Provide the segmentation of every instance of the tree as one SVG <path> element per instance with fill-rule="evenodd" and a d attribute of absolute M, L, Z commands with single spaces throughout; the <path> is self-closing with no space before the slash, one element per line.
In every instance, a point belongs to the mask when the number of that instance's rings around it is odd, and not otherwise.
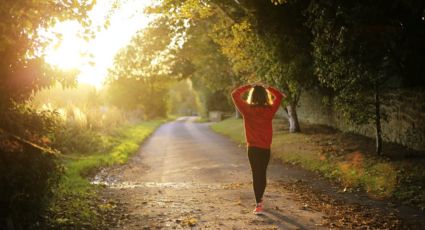
<path fill-rule="evenodd" d="M 209 27 L 207 21 L 194 19 L 192 22 L 190 27 L 187 31 L 187 39 L 182 49 L 178 51 L 177 58 L 183 58 L 190 62 L 193 66 L 193 72 L 187 76 L 193 83 L 194 88 L 200 95 L 202 101 L 207 111 L 217 110 L 224 111 L 231 111 L 233 107 L 229 97 L 231 91 L 235 85 L 234 83 L 237 79 L 226 56 L 221 53 L 219 45 L 214 42 L 210 35 Z"/>
<path fill-rule="evenodd" d="M 229 74 L 233 86 L 248 81 L 264 81 L 270 84 L 276 85 L 289 96 L 286 101 L 290 124 L 290 131 L 295 132 L 300 131 L 296 108 L 301 92 L 305 89 L 310 87 L 314 81 L 312 74 L 311 64 L 310 43 L 311 35 L 308 29 L 304 24 L 303 10 L 307 7 L 308 1 L 296 0 L 282 6 L 277 6 L 267 1 L 221 1 L 217 0 L 208 2 L 188 0 L 184 1 L 167 0 L 163 2 L 162 11 L 169 12 L 173 18 L 190 20 L 194 26 L 202 20 L 209 29 L 209 35 L 224 55 L 230 61 L 232 74 Z"/>
<path fill-rule="evenodd" d="M 13 133 L 18 134 L 19 130 L 12 127 L 19 126 L 20 121 L 16 119 L 15 113 L 19 111 L 15 109 L 17 104 L 25 102 L 31 94 L 45 87 L 51 86 L 56 82 L 60 82 L 66 85 L 72 84 L 75 80 L 76 72 L 65 72 L 52 68 L 43 61 L 42 51 L 47 42 L 38 34 L 39 30 L 47 28 L 62 20 L 77 20 L 84 25 L 88 25 L 87 12 L 93 5 L 93 1 L 59 1 L 49 0 L 42 3 L 35 1 L 27 1 L 21 0 L 17 1 L 5 0 L 0 6 L 0 26 L 1 30 L 0 43 L 0 53 L 1 57 L 0 64 L 0 128 Z"/>
<path fill-rule="evenodd" d="M 288 113 L 291 132 L 299 132 L 300 128 L 296 108 L 302 91 L 311 87 L 315 81 L 311 66 L 312 61 L 309 44 L 311 35 L 308 29 L 303 25 L 304 19 L 302 12 L 308 1 L 292 1 L 286 5 L 277 7 L 269 2 L 251 1 L 245 1 L 236 7 L 243 13 L 232 13 L 236 10 L 224 10 L 223 6 L 217 3 L 217 18 L 215 40 L 221 45 L 222 51 L 231 61 L 234 72 L 238 75 L 247 76 L 248 81 L 256 81 L 260 80 L 275 85 L 288 95 L 284 102 Z"/>
<path fill-rule="evenodd" d="M 176 115 L 193 115 L 201 110 L 199 101 L 197 93 L 194 91 L 192 82 L 189 80 L 182 80 L 177 82 L 176 82 L 170 86 L 169 92 L 169 96 L 167 101 L 168 105 L 167 108 L 169 114 Z"/>
<path fill-rule="evenodd" d="M 0 182 L 1 186 L 0 193 L 0 228 L 6 227 L 3 223 L 7 223 L 7 228 L 15 229 L 29 229 L 46 206 L 50 193 L 57 182 L 60 168 L 53 152 L 47 147 L 52 145 L 48 137 L 52 134 L 58 122 L 54 113 L 49 111 L 39 112 L 26 103 L 31 94 L 58 81 L 67 84 L 73 84 L 75 73 L 66 73 L 52 69 L 43 61 L 42 52 L 46 42 L 38 32 L 51 26 L 59 21 L 68 20 L 77 20 L 83 24 L 88 25 L 87 12 L 93 5 L 93 1 L 77 0 L 47 0 L 43 1 L 29 0 L 3 0 L 0 5 L 0 137 Z"/>
<path fill-rule="evenodd" d="M 110 82 L 107 92 L 108 92 L 108 101 L 115 106 L 125 111 L 141 111 L 143 116 L 142 119 L 148 119 L 165 117 L 167 114 L 167 102 L 168 90 L 167 83 L 150 79 L 138 79 L 134 78 L 120 77 Z"/>
<path fill-rule="evenodd" d="M 60 1 L 48 0 L 41 3 L 37 1 L 27 1 L 21 0 L 17 1 L 7 0 L 2 2 L 0 9 L 0 26 L 1 30 L 0 45 L 0 54 L 2 58 L 0 62 L 0 91 L 2 91 L 1 100 L 3 104 L 11 99 L 16 100 L 25 100 L 33 91 L 50 85 L 56 81 L 69 82 L 73 79 L 68 78 L 74 74 L 66 74 L 62 73 L 58 70 L 54 70 L 44 63 L 42 55 L 42 51 L 47 42 L 39 35 L 38 31 L 50 27 L 59 21 L 68 20 L 77 20 L 84 25 L 88 26 L 87 12 L 93 5 L 93 1 L 88 0 L 82 1 Z"/>
<path fill-rule="evenodd" d="M 399 82 L 407 82 L 416 81 L 425 63 L 423 58 L 425 54 L 421 51 L 410 49 L 405 50 L 406 46 L 417 47 L 424 47 L 423 41 L 420 43 L 411 35 L 413 28 L 421 28 L 417 26 L 421 19 L 417 10 L 406 6 L 406 1 L 377 1 L 343 2 L 328 0 L 326 1 L 314 1 L 307 12 L 309 16 L 309 25 L 314 35 L 312 44 L 314 48 L 313 54 L 315 62 L 315 73 L 322 84 L 334 90 L 335 94 L 334 101 L 336 106 L 348 120 L 356 124 L 363 124 L 374 123 L 376 132 L 376 152 L 381 155 L 382 149 L 382 141 L 381 120 L 387 116 L 382 110 L 382 105 L 388 100 L 383 93 L 392 88 L 401 86 Z M 425 26 L 413 33 L 425 39 Z M 412 1 L 411 4 L 421 7 L 422 13 L 425 5 L 419 1 Z M 405 12 L 412 12 L 413 17 L 405 16 Z M 409 76 L 404 75 L 407 71 Z M 412 61 L 411 55 L 415 57 Z"/>
<path fill-rule="evenodd" d="M 231 66 L 227 58 L 220 51 L 219 45 L 214 42 L 210 35 L 210 29 L 211 22 L 204 20 L 210 13 L 210 9 L 204 5 L 199 1 L 164 1 L 164 3 L 154 11 L 167 12 L 163 14 L 163 20 L 159 21 L 164 27 L 168 27 L 173 34 L 172 37 L 181 39 L 181 46 L 177 49 L 173 50 L 173 56 L 167 64 L 180 63 L 178 66 L 182 66 L 185 68 L 174 68 L 174 74 L 177 74 L 183 78 L 189 78 L 193 83 L 193 87 L 197 91 L 204 108 L 202 113 L 205 117 L 205 111 L 218 109 L 225 111 L 232 108 L 229 96 L 231 90 L 235 85 L 234 83 L 237 77 L 233 73 Z M 219 102 L 212 97 L 225 98 Z"/>
<path fill-rule="evenodd" d="M 175 49 L 172 37 L 171 28 L 164 23 L 164 18 L 160 18 L 151 24 L 148 28 L 134 36 L 129 45 L 121 50 L 116 56 L 114 62 L 114 66 L 110 70 L 108 74 L 109 98 L 112 103 L 120 108 L 127 110 L 134 110 L 141 109 L 147 118 L 162 117 L 166 116 L 166 101 L 169 81 L 181 78 L 182 72 L 187 71 L 186 64 L 177 61 L 173 58 Z"/>

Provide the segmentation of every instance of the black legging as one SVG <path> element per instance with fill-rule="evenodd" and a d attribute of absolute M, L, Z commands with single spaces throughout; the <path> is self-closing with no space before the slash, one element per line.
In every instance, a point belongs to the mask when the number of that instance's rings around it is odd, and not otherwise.
<path fill-rule="evenodd" d="M 266 174 L 268 164 L 270 159 L 270 149 L 266 149 L 255 147 L 248 147 L 248 156 L 252 172 L 253 180 L 253 185 L 256 201 L 258 203 L 260 202 L 263 196 L 266 187 L 267 181 L 266 177 L 267 173 Z"/>

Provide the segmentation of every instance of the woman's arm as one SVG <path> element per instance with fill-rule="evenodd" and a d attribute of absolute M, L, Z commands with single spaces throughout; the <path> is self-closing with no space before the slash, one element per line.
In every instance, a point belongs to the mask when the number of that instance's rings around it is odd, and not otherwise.
<path fill-rule="evenodd" d="M 233 101 L 235 105 L 242 114 L 245 114 L 248 106 L 248 104 L 240 97 L 243 96 L 241 95 L 253 87 L 249 84 L 247 84 L 242 86 L 241 86 L 233 90 L 231 94 Z"/>
<path fill-rule="evenodd" d="M 280 105 L 283 98 L 287 96 L 281 92 L 277 89 L 269 86 L 268 88 L 267 86 L 267 90 L 275 97 L 273 101 L 272 108 L 273 113 L 275 113 L 278 109 Z"/>

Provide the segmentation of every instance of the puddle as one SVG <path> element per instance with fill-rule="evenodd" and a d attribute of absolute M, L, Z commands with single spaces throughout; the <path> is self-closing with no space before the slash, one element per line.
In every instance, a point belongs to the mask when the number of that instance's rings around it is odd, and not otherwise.
<path fill-rule="evenodd" d="M 148 182 L 122 181 L 122 178 L 110 176 L 106 170 L 102 170 L 92 178 L 90 183 L 96 185 L 102 185 L 114 189 L 131 189 L 142 188 L 175 189 L 205 189 L 205 192 L 211 189 L 235 189 L 240 187 L 244 184 L 251 184 L 249 183 L 210 183 L 188 182 L 158 182 L 146 181 Z"/>
<path fill-rule="evenodd" d="M 105 169 L 103 169 L 92 178 L 90 183 L 93 184 L 105 185 L 107 186 L 110 184 L 117 183 L 118 179 L 114 177 L 109 175 L 108 171 Z"/>
<path fill-rule="evenodd" d="M 203 188 L 212 189 L 222 189 L 225 187 L 221 184 L 205 184 L 189 182 L 134 182 L 126 181 L 122 182 L 103 180 L 96 180 L 96 178 L 93 179 L 95 180 L 91 181 L 91 183 L 92 184 L 98 185 L 102 185 L 106 186 L 110 188 L 119 189 L 123 189 L 146 188 L 160 188 L 183 189 L 199 189 Z"/>

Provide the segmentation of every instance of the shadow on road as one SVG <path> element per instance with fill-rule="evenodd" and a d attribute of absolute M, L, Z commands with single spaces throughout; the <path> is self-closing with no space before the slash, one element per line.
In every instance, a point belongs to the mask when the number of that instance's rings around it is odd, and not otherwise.
<path fill-rule="evenodd" d="M 307 228 L 303 225 L 293 219 L 290 218 L 286 216 L 281 213 L 274 210 L 267 210 L 267 211 L 266 215 L 261 215 L 261 217 L 268 220 L 268 222 L 273 222 L 281 229 L 287 229 L 294 228 L 302 230 L 306 230 L 309 228 Z"/>

